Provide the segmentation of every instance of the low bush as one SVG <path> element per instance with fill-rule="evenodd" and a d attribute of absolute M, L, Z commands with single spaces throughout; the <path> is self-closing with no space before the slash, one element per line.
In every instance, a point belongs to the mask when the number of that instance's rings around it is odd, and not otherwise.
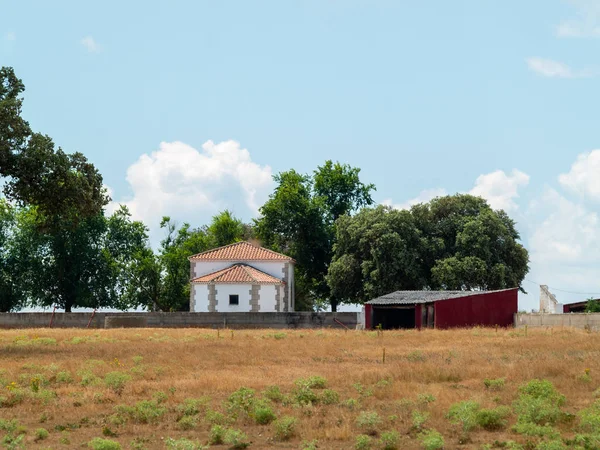
<path fill-rule="evenodd" d="M 366 435 L 357 435 L 355 443 L 355 447 L 354 445 L 355 450 L 370 450 L 372 445 L 372 439 L 370 436 Z"/>
<path fill-rule="evenodd" d="M 496 391 L 501 390 L 504 388 L 505 384 L 505 378 L 499 378 L 495 379 L 485 379 L 483 383 L 486 388 L 490 390 Z"/>
<path fill-rule="evenodd" d="M 481 406 L 477 402 L 471 401 L 461 401 L 461 402 L 453 404 L 448 411 L 447 416 L 453 424 L 457 424 L 461 425 L 462 433 L 468 433 L 477 427 L 477 414 Z"/>
<path fill-rule="evenodd" d="M 235 450 L 247 448 L 250 444 L 247 435 L 240 430 L 230 429 L 226 431 L 224 438 L 224 443 L 230 446 L 230 448 Z"/>
<path fill-rule="evenodd" d="M 49 433 L 46 429 L 42 428 L 39 428 L 35 430 L 35 436 L 34 440 L 37 442 L 38 441 L 44 440 L 49 437 Z"/>
<path fill-rule="evenodd" d="M 197 420 L 195 416 L 184 416 L 177 422 L 178 424 L 179 429 L 186 431 L 196 428 L 197 422 Z"/>
<path fill-rule="evenodd" d="M 381 434 L 380 442 L 382 450 L 396 450 L 399 448 L 400 440 L 400 434 L 395 431 L 388 431 L 390 432 L 385 432 Z"/>
<path fill-rule="evenodd" d="M 327 385 L 327 381 L 324 377 L 318 376 L 312 376 L 307 378 L 301 378 L 295 381 L 296 387 L 305 387 L 311 389 L 325 389 Z"/>
<path fill-rule="evenodd" d="M 131 380 L 131 376 L 127 374 L 118 371 L 114 371 L 106 374 L 104 380 L 105 385 L 110 389 L 117 395 L 121 395 L 124 389 L 127 382 Z"/>
<path fill-rule="evenodd" d="M 293 417 L 289 416 L 284 416 L 274 422 L 275 439 L 279 441 L 286 441 L 290 439 L 295 435 L 296 431 L 297 419 Z"/>
<path fill-rule="evenodd" d="M 167 449 L 174 450 L 205 450 L 209 448 L 208 446 L 204 446 L 197 441 L 193 441 L 185 438 L 176 439 L 170 438 L 165 439 L 165 445 Z"/>
<path fill-rule="evenodd" d="M 103 439 L 97 437 L 88 442 L 88 447 L 94 450 L 121 450 L 122 448 L 118 442 L 107 439 Z"/>
<path fill-rule="evenodd" d="M 510 416 L 511 412 L 510 408 L 503 406 L 491 409 L 482 409 L 477 412 L 476 419 L 477 425 L 488 431 L 495 431 L 503 429 L 508 425 L 507 417 Z"/>
<path fill-rule="evenodd" d="M 336 391 L 330 389 L 326 389 L 322 392 L 321 399 L 320 398 L 321 402 L 322 403 L 326 405 L 331 405 L 338 404 L 340 400 L 340 396 L 339 395 Z"/>
<path fill-rule="evenodd" d="M 359 414 L 356 420 L 356 424 L 358 428 L 362 430 L 365 434 L 370 435 L 375 435 L 378 433 L 378 429 L 382 422 L 382 420 L 378 413 L 374 411 L 364 411 Z"/>
<path fill-rule="evenodd" d="M 283 394 L 278 386 L 270 386 L 265 389 L 262 394 L 265 398 L 274 402 L 278 403 L 282 402 L 284 398 Z"/>
<path fill-rule="evenodd" d="M 202 408 L 206 405 L 206 400 L 202 399 L 186 398 L 181 404 L 177 405 L 176 409 L 180 416 L 191 416 L 199 414 Z"/>
<path fill-rule="evenodd" d="M 212 425 L 209 435 L 209 444 L 214 445 L 219 445 L 224 443 L 224 439 L 226 431 L 226 428 L 220 425 L 214 425 L 213 427 Z"/>
<path fill-rule="evenodd" d="M 415 430 L 421 430 L 429 418 L 429 414 L 430 413 L 417 410 L 413 410 L 412 413 L 412 428 Z"/>
<path fill-rule="evenodd" d="M 157 401 L 145 400 L 139 402 L 134 406 L 130 406 L 122 405 L 115 407 L 115 411 L 122 417 L 138 423 L 153 423 L 158 422 L 163 415 L 167 412 L 167 408 L 158 404 Z"/>
<path fill-rule="evenodd" d="M 443 436 L 438 432 L 434 430 L 428 430 L 419 434 L 419 440 L 421 441 L 422 447 L 426 450 L 439 450 L 443 449 L 445 444 Z"/>
<path fill-rule="evenodd" d="M 256 423 L 262 425 L 266 425 L 270 423 L 276 419 L 276 415 L 270 407 L 266 405 L 256 405 L 252 415 Z"/>

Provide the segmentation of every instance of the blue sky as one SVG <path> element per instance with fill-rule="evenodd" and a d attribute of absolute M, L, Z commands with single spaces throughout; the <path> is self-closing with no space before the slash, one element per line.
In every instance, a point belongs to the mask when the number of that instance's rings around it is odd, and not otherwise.
<path fill-rule="evenodd" d="M 229 208 L 248 221 L 272 190 L 271 174 L 291 168 L 308 173 L 328 158 L 361 167 L 364 180 L 377 184 L 376 201 L 402 207 L 443 193 L 474 192 L 514 216 L 532 260 L 525 287 L 532 295 L 520 297 L 522 309 L 537 308 L 539 283 L 581 295 L 553 290 L 561 302 L 580 300 L 600 291 L 600 176 L 599 99 L 600 1 L 539 0 L 530 2 L 327 0 L 303 1 L 160 1 L 100 2 L 0 0 L 0 64 L 13 66 L 26 85 L 24 113 L 34 129 L 50 134 L 67 152 L 82 151 L 100 169 L 116 203 L 124 202 L 151 227 L 154 241 L 161 236 L 158 224 L 163 214 L 200 226 L 220 209 Z"/>

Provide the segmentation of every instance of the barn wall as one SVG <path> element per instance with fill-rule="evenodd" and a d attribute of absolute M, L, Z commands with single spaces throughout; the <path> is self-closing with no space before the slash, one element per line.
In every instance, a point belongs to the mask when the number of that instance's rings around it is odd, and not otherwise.
<path fill-rule="evenodd" d="M 422 305 L 420 304 L 416 304 L 415 307 L 415 328 L 419 330 L 422 326 Z"/>
<path fill-rule="evenodd" d="M 514 322 L 514 314 L 518 312 L 518 289 L 514 289 L 497 292 L 484 293 L 477 295 L 472 295 L 460 298 L 438 301 L 434 303 L 435 311 L 435 327 L 440 329 L 456 327 L 465 327 L 481 325 L 484 326 L 494 326 L 496 325 L 506 327 L 513 326 Z"/>

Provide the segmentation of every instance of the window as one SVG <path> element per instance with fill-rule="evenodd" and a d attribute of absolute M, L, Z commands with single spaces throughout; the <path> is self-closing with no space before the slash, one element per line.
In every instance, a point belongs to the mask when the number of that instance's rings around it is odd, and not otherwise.
<path fill-rule="evenodd" d="M 231 294 L 233 295 L 229 295 L 229 304 L 232 305 L 239 305 L 239 295 L 235 295 Z"/>

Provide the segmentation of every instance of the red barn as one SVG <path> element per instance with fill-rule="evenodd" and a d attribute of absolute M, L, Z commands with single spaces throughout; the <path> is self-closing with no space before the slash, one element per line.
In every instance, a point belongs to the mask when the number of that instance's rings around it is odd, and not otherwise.
<path fill-rule="evenodd" d="M 383 329 L 406 328 L 444 328 L 482 326 L 500 326 L 504 327 L 513 326 L 514 322 L 514 314 L 518 312 L 518 288 L 491 291 L 398 291 L 382 296 L 370 301 L 365 304 L 365 325 L 366 329 L 372 329 L 380 325 Z"/>

